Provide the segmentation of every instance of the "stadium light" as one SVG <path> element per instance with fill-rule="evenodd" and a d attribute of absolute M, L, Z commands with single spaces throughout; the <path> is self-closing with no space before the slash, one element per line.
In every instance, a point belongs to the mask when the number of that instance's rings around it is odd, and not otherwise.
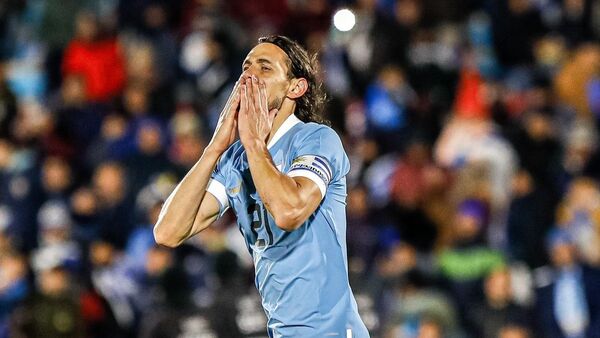
<path fill-rule="evenodd" d="M 333 19 L 333 23 L 336 29 L 343 32 L 349 31 L 355 26 L 356 20 L 354 13 L 348 9 L 340 9 L 334 14 Z"/>

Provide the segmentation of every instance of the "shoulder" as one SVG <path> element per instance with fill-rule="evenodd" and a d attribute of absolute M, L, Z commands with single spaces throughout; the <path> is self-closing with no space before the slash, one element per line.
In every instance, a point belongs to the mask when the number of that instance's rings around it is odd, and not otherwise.
<path fill-rule="evenodd" d="M 342 145 L 340 137 L 335 130 L 330 127 L 329 126 L 312 122 L 309 122 L 302 125 L 294 136 L 295 139 L 299 141 L 318 141 L 326 143 L 333 145 L 337 144 Z"/>

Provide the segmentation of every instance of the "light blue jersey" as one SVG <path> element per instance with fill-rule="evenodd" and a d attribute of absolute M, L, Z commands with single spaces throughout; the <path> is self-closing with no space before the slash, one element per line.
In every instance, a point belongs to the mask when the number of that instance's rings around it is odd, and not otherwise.
<path fill-rule="evenodd" d="M 222 214 L 229 206 L 235 211 L 239 228 L 254 259 L 256 282 L 268 320 L 269 337 L 324 337 L 361 338 L 370 337 L 358 314 L 356 303 L 348 282 L 346 238 L 346 175 L 349 170 L 349 162 L 338 135 L 329 127 L 314 123 L 304 123 L 292 114 L 277 131 L 268 146 L 269 151 L 277 168 L 289 176 L 303 176 L 318 184 L 323 200 L 314 213 L 296 230 L 289 232 L 279 229 L 261 201 L 252 180 L 246 153 L 240 142 L 236 142 L 224 153 L 219 161 L 207 190 L 219 200 Z"/>

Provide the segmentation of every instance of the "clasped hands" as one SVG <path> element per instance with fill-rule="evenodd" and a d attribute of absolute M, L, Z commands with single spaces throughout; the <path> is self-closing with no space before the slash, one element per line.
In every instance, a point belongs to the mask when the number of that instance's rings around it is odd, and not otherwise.
<path fill-rule="evenodd" d="M 268 105 L 266 85 L 264 81 L 259 79 L 254 75 L 240 78 L 238 91 L 240 96 L 239 110 L 237 114 L 237 125 L 240 140 L 245 147 L 249 145 L 253 142 L 259 141 L 264 144 L 269 136 L 272 128 L 273 122 L 278 110 L 276 109 L 269 110 Z"/>
<path fill-rule="evenodd" d="M 208 148 L 214 149 L 219 155 L 223 152 L 234 142 L 238 135 L 243 145 L 246 149 L 250 146 L 261 144 L 265 145 L 272 128 L 274 119 L 278 111 L 277 109 L 269 110 L 268 103 L 266 85 L 264 81 L 259 79 L 254 75 L 243 75 L 237 82 L 222 112 L 218 122 L 216 129 Z"/>

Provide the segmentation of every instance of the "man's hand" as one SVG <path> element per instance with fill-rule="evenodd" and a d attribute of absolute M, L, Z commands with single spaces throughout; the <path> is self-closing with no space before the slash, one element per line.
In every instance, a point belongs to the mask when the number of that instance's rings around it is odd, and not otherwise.
<path fill-rule="evenodd" d="M 278 110 L 276 108 L 269 111 L 268 106 L 266 90 L 266 84 L 254 75 L 245 79 L 240 86 L 240 108 L 238 116 L 238 129 L 241 142 L 245 146 L 257 141 L 265 143 L 271 131 L 275 116 Z"/>
<path fill-rule="evenodd" d="M 221 113 L 215 130 L 212 138 L 207 148 L 215 151 L 216 153 L 221 154 L 236 140 L 237 134 L 237 112 L 240 102 L 240 85 L 243 79 L 239 79 L 236 83 Z"/>

